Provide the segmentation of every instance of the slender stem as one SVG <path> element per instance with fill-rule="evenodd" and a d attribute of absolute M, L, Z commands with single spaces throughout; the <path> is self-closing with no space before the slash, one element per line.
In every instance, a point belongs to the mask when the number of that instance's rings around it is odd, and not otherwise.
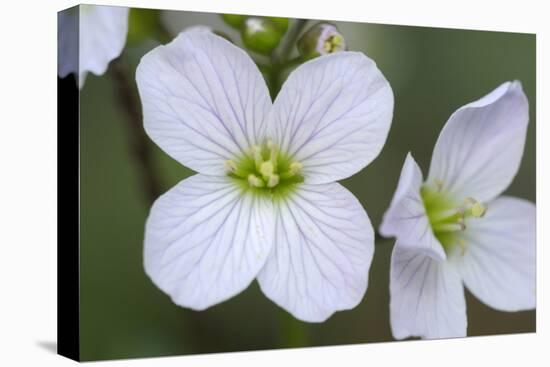
<path fill-rule="evenodd" d="M 297 56 L 291 59 L 286 61 L 285 63 L 281 64 L 281 69 L 284 70 L 288 68 L 290 68 L 300 64 L 300 63 L 304 62 L 304 58 L 300 55 L 301 56 Z"/>
<path fill-rule="evenodd" d="M 156 200 L 161 193 L 160 186 L 153 164 L 151 152 L 151 146 L 143 128 L 141 107 L 137 93 L 128 75 L 127 67 L 123 63 L 123 56 L 112 62 L 109 68 L 109 72 L 112 79 L 115 84 L 116 92 L 115 94 L 123 108 L 126 114 L 126 124 L 129 136 L 132 154 L 135 160 L 138 165 L 144 190 L 144 195 L 150 204 Z"/>
<path fill-rule="evenodd" d="M 298 37 L 307 23 L 307 20 L 303 19 L 296 19 L 296 20 L 293 26 L 290 30 L 286 38 L 286 43 L 282 47 L 281 52 L 279 56 L 279 61 L 284 62 L 290 55 Z"/>
<path fill-rule="evenodd" d="M 293 316 L 289 314 L 284 311 L 280 310 L 281 333 L 280 346 L 287 348 L 303 347 L 311 345 L 310 335 L 307 324 L 294 318 Z"/>
<path fill-rule="evenodd" d="M 271 67 L 268 74 L 268 83 L 270 90 L 271 96 L 274 100 L 279 90 L 281 85 L 280 81 L 281 73 L 287 68 L 294 65 L 294 63 L 289 64 L 287 61 L 296 43 L 298 37 L 307 23 L 307 20 L 301 19 L 297 19 L 285 38 L 285 42 L 281 48 L 280 53 L 275 52 L 270 56 Z M 296 61 L 298 59 L 292 59 L 292 61 Z"/>

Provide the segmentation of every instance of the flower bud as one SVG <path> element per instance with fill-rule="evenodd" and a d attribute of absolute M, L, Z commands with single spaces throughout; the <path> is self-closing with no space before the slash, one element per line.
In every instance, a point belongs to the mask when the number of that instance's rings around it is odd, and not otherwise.
<path fill-rule="evenodd" d="M 249 17 L 245 22 L 241 30 L 241 34 L 244 45 L 249 49 L 256 52 L 267 55 L 271 53 L 278 45 L 283 35 L 278 29 L 273 22 L 266 18 L 254 17 Z"/>
<path fill-rule="evenodd" d="M 297 47 L 301 55 L 307 59 L 332 53 L 346 50 L 347 46 L 344 38 L 338 30 L 335 25 L 328 23 L 318 23 L 305 32 L 301 38 L 297 41 Z"/>
<path fill-rule="evenodd" d="M 232 14 L 222 14 L 221 16 L 224 22 L 234 28 L 239 29 L 241 28 L 246 19 L 246 16 L 242 15 Z"/>
<path fill-rule="evenodd" d="M 285 34 L 288 28 L 289 24 L 289 20 L 288 18 L 278 17 L 267 17 L 268 20 L 271 21 L 280 34 L 283 35 Z"/>

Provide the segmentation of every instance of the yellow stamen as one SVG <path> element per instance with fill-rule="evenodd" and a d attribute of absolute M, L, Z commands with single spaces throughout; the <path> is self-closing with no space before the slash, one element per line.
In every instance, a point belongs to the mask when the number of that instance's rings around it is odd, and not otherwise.
<path fill-rule="evenodd" d="M 484 205 L 473 198 L 469 197 L 465 199 L 466 203 L 471 205 L 470 212 L 471 215 L 476 218 L 480 218 L 484 216 L 487 208 Z"/>
<path fill-rule="evenodd" d="M 226 170 L 231 173 L 236 173 L 238 169 L 237 165 L 234 161 L 230 160 L 226 160 L 224 165 Z"/>
<path fill-rule="evenodd" d="M 267 187 L 272 188 L 276 186 L 279 182 L 279 177 L 277 174 L 273 174 L 269 176 L 267 184 Z"/>
<path fill-rule="evenodd" d="M 265 179 L 266 179 L 274 173 L 274 166 L 272 162 L 270 161 L 265 161 L 267 162 L 263 162 L 260 167 L 260 172 L 264 178 Z"/>
<path fill-rule="evenodd" d="M 265 182 L 258 177 L 253 174 L 249 174 L 248 178 L 248 182 L 250 186 L 260 188 L 265 186 Z"/>
<path fill-rule="evenodd" d="M 261 151 L 261 147 L 256 145 L 253 145 L 250 149 L 252 157 L 253 157 L 257 171 L 260 171 L 261 164 L 263 163 L 263 159 Z"/>
<path fill-rule="evenodd" d="M 336 51 L 340 49 L 343 42 L 343 37 L 339 35 L 333 35 L 326 40 L 323 45 L 323 48 L 326 53 L 331 53 Z"/>
<path fill-rule="evenodd" d="M 303 166 L 300 162 L 292 162 L 289 168 L 291 173 L 294 175 L 298 173 L 302 170 Z"/>
<path fill-rule="evenodd" d="M 477 202 L 472 206 L 471 211 L 472 215 L 477 218 L 480 218 L 484 216 L 486 212 L 486 207 L 482 204 L 478 202 Z"/>

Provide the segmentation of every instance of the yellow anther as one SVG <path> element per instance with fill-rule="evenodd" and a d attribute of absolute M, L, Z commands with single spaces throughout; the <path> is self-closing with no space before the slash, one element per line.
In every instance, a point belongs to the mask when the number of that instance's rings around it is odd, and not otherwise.
<path fill-rule="evenodd" d="M 226 170 L 231 173 L 236 173 L 238 168 L 236 163 L 235 162 L 231 160 L 227 160 L 224 165 Z"/>
<path fill-rule="evenodd" d="M 471 205 L 470 212 L 472 216 L 478 218 L 483 217 L 486 211 L 486 207 L 484 205 L 473 198 L 469 197 L 465 199 L 466 203 Z"/>
<path fill-rule="evenodd" d="M 478 202 L 477 202 L 472 206 L 471 211 L 473 217 L 479 218 L 484 216 L 486 212 L 486 207 L 482 204 Z"/>
<path fill-rule="evenodd" d="M 267 187 L 272 188 L 276 186 L 279 182 L 279 175 L 275 174 L 273 174 L 269 176 L 267 184 Z"/>
<path fill-rule="evenodd" d="M 274 166 L 272 162 L 271 161 L 268 161 L 261 163 L 260 170 L 260 172 L 265 179 L 266 179 L 274 173 Z"/>
<path fill-rule="evenodd" d="M 324 42 L 323 47 L 324 51 L 328 53 L 331 53 L 337 50 L 341 49 L 342 41 L 343 43 L 343 38 L 339 35 L 334 35 L 330 37 Z"/>
<path fill-rule="evenodd" d="M 331 42 L 335 49 L 342 45 L 343 41 L 343 37 L 340 35 L 335 35 L 331 37 Z"/>
<path fill-rule="evenodd" d="M 258 177 L 253 174 L 249 174 L 248 177 L 248 182 L 250 186 L 260 188 L 265 186 L 265 182 Z"/>
<path fill-rule="evenodd" d="M 300 162 L 292 162 L 289 168 L 291 173 L 294 175 L 298 173 L 302 170 L 303 166 Z"/>
<path fill-rule="evenodd" d="M 263 162 L 262 151 L 261 147 L 256 145 L 253 145 L 250 149 L 250 151 L 255 163 L 256 169 L 257 170 L 259 171 L 262 163 Z"/>

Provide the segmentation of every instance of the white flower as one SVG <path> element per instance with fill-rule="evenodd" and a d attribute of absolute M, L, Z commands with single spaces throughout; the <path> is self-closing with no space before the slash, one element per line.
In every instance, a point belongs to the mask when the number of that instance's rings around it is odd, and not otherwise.
<path fill-rule="evenodd" d="M 242 292 L 257 276 L 262 292 L 302 321 L 322 322 L 336 311 L 353 308 L 360 302 L 367 288 L 369 269 L 373 253 L 373 230 L 366 213 L 356 198 L 336 181 L 350 176 L 362 169 L 378 155 L 385 141 L 391 122 L 393 107 L 393 97 L 390 86 L 373 62 L 361 53 L 343 52 L 316 59 L 299 66 L 288 78 L 274 103 L 270 99 L 265 81 L 251 58 L 242 50 L 219 36 L 196 32 L 184 32 L 168 45 L 158 47 L 143 57 L 137 71 L 137 81 L 143 105 L 145 130 L 168 155 L 199 173 L 183 181 L 155 201 L 146 224 L 144 256 L 145 270 L 157 286 L 172 297 L 176 304 L 200 311 Z"/>
<path fill-rule="evenodd" d="M 72 9 L 66 10 L 58 13 L 58 75 L 63 78 L 72 73 L 78 73 L 79 88 L 83 86 L 87 73 L 91 72 L 98 76 L 105 73 L 109 63 L 120 55 L 124 47 L 128 31 L 128 19 L 129 9 L 125 7 L 90 5 L 81 5 Z"/>
<path fill-rule="evenodd" d="M 528 102 L 519 81 L 505 83 L 486 96 L 459 109 L 452 115 L 442 131 L 434 149 L 428 179 L 423 183 L 420 169 L 410 154 L 406 158 L 397 189 L 380 229 L 383 235 L 396 237 L 391 263 L 390 290 L 390 312 L 392 331 L 395 338 L 400 339 L 410 336 L 429 338 L 457 337 L 466 335 L 467 323 L 463 283 L 478 299 L 497 310 L 514 311 L 535 308 L 535 205 L 525 200 L 500 195 L 510 184 L 518 170 L 523 152 L 528 122 Z"/>

